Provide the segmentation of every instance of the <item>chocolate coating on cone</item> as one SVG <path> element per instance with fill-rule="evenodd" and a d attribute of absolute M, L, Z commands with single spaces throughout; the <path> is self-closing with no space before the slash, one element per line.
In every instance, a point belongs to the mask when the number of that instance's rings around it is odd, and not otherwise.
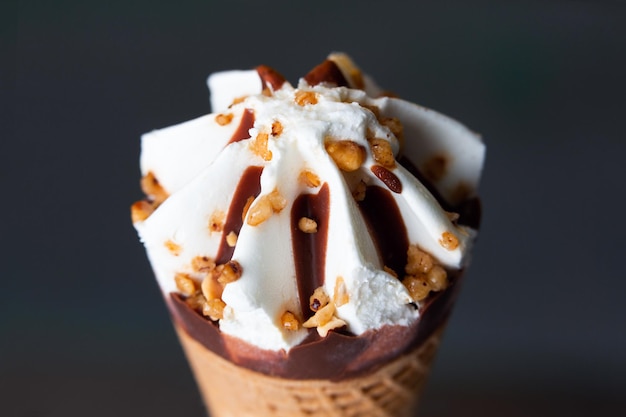
<path fill-rule="evenodd" d="M 268 375 L 291 379 L 321 379 L 337 381 L 364 375 L 374 371 L 392 360 L 417 348 L 439 327 L 447 320 L 459 290 L 461 275 L 452 278 L 452 285 L 445 290 L 433 296 L 422 310 L 420 318 L 411 326 L 386 326 L 377 330 L 368 331 L 359 336 L 331 331 L 326 338 L 321 338 L 314 329 L 310 330 L 309 336 L 299 345 L 293 348 L 288 352 L 263 350 L 228 335 L 221 333 L 216 323 L 208 320 L 190 308 L 179 294 L 172 293 L 167 300 L 174 322 L 190 336 L 210 351 L 239 366 Z"/>

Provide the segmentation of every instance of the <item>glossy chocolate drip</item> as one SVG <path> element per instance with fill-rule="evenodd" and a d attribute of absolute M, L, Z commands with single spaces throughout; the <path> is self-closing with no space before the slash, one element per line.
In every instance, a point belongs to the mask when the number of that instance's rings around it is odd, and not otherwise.
<path fill-rule="evenodd" d="M 407 262 L 407 253 L 409 245 L 408 233 L 399 209 L 391 193 L 382 187 L 374 186 L 368 186 L 365 193 L 365 197 L 362 201 L 358 202 L 359 207 L 364 218 L 379 254 L 382 264 L 394 270 L 400 277 L 404 275 L 404 269 Z"/>
<path fill-rule="evenodd" d="M 255 119 L 253 110 L 249 109 L 245 109 L 243 113 L 242 118 L 238 127 L 229 141 L 228 144 L 236 142 L 250 138 L 249 130 L 253 127 Z"/>
<path fill-rule="evenodd" d="M 392 191 L 396 193 L 402 193 L 402 184 L 398 177 L 393 173 L 386 168 L 382 166 L 378 165 L 371 166 L 371 171 Z"/>
<path fill-rule="evenodd" d="M 330 207 L 329 194 L 329 187 L 326 182 L 317 194 L 303 194 L 295 199 L 291 212 L 291 227 L 292 243 L 299 297 L 303 315 L 305 320 L 314 314 L 309 307 L 309 299 L 315 289 L 324 283 L 324 273 L 326 262 L 326 254 L 328 234 L 328 224 Z M 300 230 L 298 223 L 303 216 L 313 220 L 317 223 L 317 233 L 306 233 Z"/>
<path fill-rule="evenodd" d="M 403 156 L 397 161 L 419 180 L 437 200 L 444 210 L 459 214 L 458 224 L 468 226 L 478 230 L 480 225 L 481 213 L 481 206 L 479 198 L 475 197 L 467 199 L 457 205 L 453 205 L 447 202 L 433 185 L 431 181 L 427 179 L 425 175 L 407 158 Z"/>
<path fill-rule="evenodd" d="M 349 87 L 349 84 L 341 71 L 335 62 L 329 60 L 328 59 L 311 70 L 304 78 L 307 83 L 311 86 L 314 86 L 323 83 L 331 84 L 338 87 L 342 86 Z"/>
<path fill-rule="evenodd" d="M 270 67 L 265 65 L 261 65 L 256 68 L 256 70 L 262 82 L 264 89 L 268 84 L 273 91 L 280 89 L 286 80 L 284 76 L 277 71 Z"/>
<path fill-rule="evenodd" d="M 255 166 L 249 166 L 243 174 L 238 184 L 232 199 L 224 225 L 221 241 L 216 257 L 216 263 L 221 264 L 225 263 L 231 259 L 234 251 L 234 247 L 229 246 L 226 237 L 231 231 L 238 235 L 243 223 L 242 213 L 247 201 L 249 197 L 254 197 L 258 196 L 261 190 L 260 178 L 263 168 Z"/>
<path fill-rule="evenodd" d="M 452 283 L 447 289 L 430 297 L 420 312 L 420 318 L 410 326 L 385 326 L 377 330 L 371 330 L 357 336 L 331 331 L 326 338 L 321 338 L 315 330 L 310 330 L 310 336 L 288 352 L 263 350 L 236 338 L 222 333 L 217 324 L 202 316 L 187 305 L 181 295 L 172 292 L 166 300 L 174 321 L 193 338 L 209 350 L 239 366 L 269 375 L 292 379 L 321 379 L 337 381 L 366 374 L 374 371 L 400 355 L 407 353 L 418 347 L 441 325 L 445 323 L 450 313 L 460 287 L 460 271 L 450 277 Z"/>

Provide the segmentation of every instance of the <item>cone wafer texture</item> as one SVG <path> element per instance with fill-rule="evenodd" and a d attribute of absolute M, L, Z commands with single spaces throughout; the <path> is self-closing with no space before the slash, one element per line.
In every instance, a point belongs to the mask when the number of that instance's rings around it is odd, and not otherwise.
<path fill-rule="evenodd" d="M 443 333 L 444 325 L 438 329 L 417 349 L 396 359 L 367 375 L 337 382 L 325 380 L 294 380 L 269 376 L 240 367 L 218 356 L 193 339 L 180 326 L 175 327 L 204 400 L 212 417 L 355 417 L 359 416 L 384 417 L 409 416 L 416 405 Z"/>

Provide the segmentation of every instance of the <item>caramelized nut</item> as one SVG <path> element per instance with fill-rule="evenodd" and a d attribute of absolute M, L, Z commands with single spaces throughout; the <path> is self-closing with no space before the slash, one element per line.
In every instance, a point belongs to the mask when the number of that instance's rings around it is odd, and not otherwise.
<path fill-rule="evenodd" d="M 423 164 L 422 170 L 425 177 L 432 181 L 436 182 L 440 180 L 445 176 L 447 169 L 448 163 L 447 159 L 443 156 L 435 156 L 430 159 Z"/>
<path fill-rule="evenodd" d="M 456 236 L 449 232 L 444 232 L 439 242 L 441 246 L 448 250 L 454 250 L 459 246 L 459 242 L 457 237 Z"/>
<path fill-rule="evenodd" d="M 203 307 L 206 302 L 206 301 L 205 297 L 201 294 L 197 293 L 188 297 L 185 299 L 185 303 L 193 310 L 200 313 L 203 309 Z"/>
<path fill-rule="evenodd" d="M 244 221 L 249 210 L 255 198 L 254 196 L 249 196 L 243 208 L 242 213 L 242 221 Z"/>
<path fill-rule="evenodd" d="M 395 159 L 391 145 L 387 140 L 375 138 L 369 142 L 373 157 L 375 161 L 381 165 L 386 168 L 391 168 L 395 167 Z"/>
<path fill-rule="evenodd" d="M 282 124 L 278 121 L 274 121 L 272 124 L 271 128 L 271 132 L 272 136 L 276 137 L 281 135 L 283 131 L 283 127 Z"/>
<path fill-rule="evenodd" d="M 272 160 L 272 152 L 268 148 L 268 141 L 269 135 L 266 133 L 259 133 L 255 139 L 255 140 L 251 141 L 249 146 L 252 152 L 257 155 L 261 157 L 266 161 Z"/>
<path fill-rule="evenodd" d="M 312 91 L 297 91 L 294 99 L 297 104 L 301 106 L 303 106 L 309 104 L 314 105 L 318 102 L 316 93 Z"/>
<path fill-rule="evenodd" d="M 177 289 L 183 294 L 189 296 L 193 295 L 197 290 L 197 284 L 190 275 L 181 273 L 177 273 L 174 277 Z"/>
<path fill-rule="evenodd" d="M 316 174 L 311 171 L 307 170 L 302 170 L 299 175 L 299 181 L 304 184 L 308 187 L 313 188 L 315 188 L 319 186 L 321 182 L 319 178 Z"/>
<path fill-rule="evenodd" d="M 171 240 L 167 240 L 164 244 L 166 248 L 170 251 L 171 254 L 175 256 L 179 256 L 182 251 L 182 247 L 178 244 Z"/>
<path fill-rule="evenodd" d="M 317 223 L 315 220 L 305 217 L 303 217 L 299 219 L 298 223 L 298 227 L 302 232 L 307 233 L 316 233 L 317 231 Z"/>
<path fill-rule="evenodd" d="M 131 205 L 131 217 L 132 223 L 140 222 L 145 220 L 151 215 L 154 210 L 153 205 L 148 202 L 144 200 L 140 200 Z"/>
<path fill-rule="evenodd" d="M 407 251 L 407 264 L 405 268 L 405 272 L 410 275 L 415 275 L 421 273 L 427 273 L 433 267 L 434 263 L 432 256 L 425 252 L 421 250 L 418 246 L 414 245 L 410 245 Z"/>
<path fill-rule="evenodd" d="M 237 280 L 241 277 L 243 271 L 241 265 L 237 261 L 231 260 L 226 263 L 227 264 L 219 265 L 222 267 L 218 278 L 218 282 L 224 285 Z"/>
<path fill-rule="evenodd" d="M 252 226 L 256 226 L 262 223 L 268 219 L 272 214 L 273 210 L 271 204 L 269 200 L 265 195 L 257 199 L 249 210 L 249 214 L 247 219 L 247 223 Z"/>
<path fill-rule="evenodd" d="M 340 169 L 347 172 L 351 172 L 356 170 L 364 163 L 366 156 L 366 152 L 364 148 L 355 142 L 347 140 L 334 141 L 333 140 L 325 142 L 325 147 L 328 153 Z"/>
<path fill-rule="evenodd" d="M 393 276 L 396 278 L 398 278 L 398 275 L 392 268 L 385 266 L 383 268 L 384 271 Z"/>
<path fill-rule="evenodd" d="M 216 321 L 223 318 L 223 312 L 226 305 L 220 298 L 214 298 L 216 299 L 211 299 L 206 302 L 203 307 L 202 312 L 203 315 L 209 317 L 211 320 Z"/>
<path fill-rule="evenodd" d="M 231 231 L 226 237 L 226 241 L 229 247 L 235 247 L 237 242 L 238 237 L 236 233 L 233 231 Z"/>
<path fill-rule="evenodd" d="M 220 210 L 215 210 L 211 215 L 209 219 L 209 230 L 211 233 L 216 232 L 222 232 L 223 230 L 225 218 L 226 216 L 224 212 Z"/>
<path fill-rule="evenodd" d="M 225 286 L 218 282 L 216 278 L 213 274 L 209 274 L 201 283 L 201 289 L 203 296 L 207 299 L 221 298 L 223 291 L 224 287 Z"/>
<path fill-rule="evenodd" d="M 340 275 L 336 280 L 335 284 L 333 297 L 333 301 L 336 307 L 339 307 L 349 302 L 349 295 L 348 295 L 344 280 Z"/>
<path fill-rule="evenodd" d="M 191 264 L 193 272 L 204 273 L 210 273 L 214 269 L 216 265 L 215 261 L 211 258 L 206 256 L 197 256 L 192 259 Z"/>
<path fill-rule="evenodd" d="M 440 291 L 448 287 L 447 273 L 444 268 L 436 264 L 426 275 L 429 283 L 433 291 Z"/>
<path fill-rule="evenodd" d="M 232 113 L 229 113 L 225 114 L 218 114 L 215 119 L 217 123 L 221 126 L 224 126 L 230 124 L 233 118 L 233 114 Z"/>
<path fill-rule="evenodd" d="M 365 182 L 362 180 L 357 184 L 356 188 L 353 193 L 352 193 L 355 200 L 358 201 L 362 201 L 365 199 L 367 186 Z"/>
<path fill-rule="evenodd" d="M 425 299 L 428 295 L 431 289 L 429 282 L 421 276 L 414 276 L 408 275 L 402 282 L 407 289 L 411 297 L 415 301 L 421 301 Z"/>
<path fill-rule="evenodd" d="M 317 327 L 318 334 L 322 337 L 326 337 L 329 331 L 333 329 L 342 327 L 346 325 L 347 323 L 343 320 L 333 316 L 326 324 Z"/>
<path fill-rule="evenodd" d="M 398 118 L 383 118 L 379 120 L 380 123 L 388 128 L 401 143 L 402 143 L 404 139 L 403 130 L 403 126 Z"/>
<path fill-rule="evenodd" d="M 305 322 L 303 323 L 303 327 L 308 328 L 322 326 L 327 323 L 331 320 L 335 312 L 335 305 L 332 303 L 328 303 L 327 305 L 317 310 L 315 314 Z"/>
<path fill-rule="evenodd" d="M 278 213 L 287 205 L 287 201 L 280 193 L 277 189 L 274 189 L 271 193 L 267 195 L 267 199 L 268 198 L 273 211 L 273 212 Z"/>
<path fill-rule="evenodd" d="M 281 325 L 287 330 L 292 331 L 298 330 L 300 327 L 300 323 L 299 321 L 293 313 L 289 311 L 285 311 L 281 316 L 280 321 L 281 321 Z"/>
<path fill-rule="evenodd" d="M 321 285 L 320 287 L 316 288 L 313 294 L 309 299 L 310 303 L 310 309 L 313 311 L 317 311 L 328 304 L 330 300 L 324 289 Z"/>
<path fill-rule="evenodd" d="M 144 193 L 152 199 L 157 206 L 159 205 L 168 198 L 168 194 L 158 181 L 155 176 L 152 172 L 148 172 L 140 181 L 141 188 Z"/>
<path fill-rule="evenodd" d="M 245 101 L 248 96 L 239 96 L 241 97 L 236 97 L 233 101 L 229 107 L 231 107 L 244 101 Z"/>

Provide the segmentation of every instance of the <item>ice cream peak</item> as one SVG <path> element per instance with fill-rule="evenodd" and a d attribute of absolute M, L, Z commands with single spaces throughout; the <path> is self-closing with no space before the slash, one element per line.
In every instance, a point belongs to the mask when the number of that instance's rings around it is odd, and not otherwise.
<path fill-rule="evenodd" d="M 221 331 L 265 350 L 287 350 L 302 342 L 313 327 L 323 337 L 332 329 L 358 334 L 387 325 L 407 326 L 419 319 L 421 303 L 432 293 L 446 289 L 448 271 L 463 269 L 475 231 L 442 207 L 455 208 L 475 195 L 485 150 L 479 137 L 449 118 L 400 99 L 380 96 L 380 89 L 343 54 L 334 54 L 304 77 L 295 88 L 274 70 L 263 66 L 255 70 L 219 73 L 209 77 L 214 113 L 182 124 L 145 134 L 142 138 L 141 168 L 147 200 L 133 205 L 133 219 L 164 294 L 179 292 L 187 296 L 187 303 L 218 324 Z"/>

